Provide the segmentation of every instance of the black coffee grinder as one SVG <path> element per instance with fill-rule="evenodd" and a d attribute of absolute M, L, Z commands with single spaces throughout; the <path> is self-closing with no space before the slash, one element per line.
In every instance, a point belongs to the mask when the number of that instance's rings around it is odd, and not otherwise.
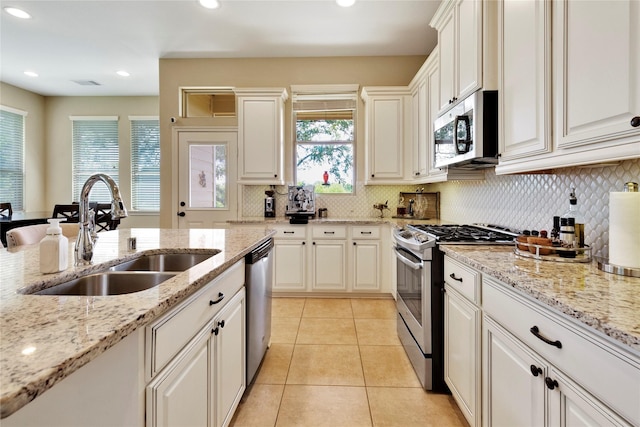
<path fill-rule="evenodd" d="M 268 190 L 269 191 L 265 191 L 266 196 L 264 203 L 264 217 L 267 218 L 271 218 L 275 217 L 275 204 L 274 191 Z"/>

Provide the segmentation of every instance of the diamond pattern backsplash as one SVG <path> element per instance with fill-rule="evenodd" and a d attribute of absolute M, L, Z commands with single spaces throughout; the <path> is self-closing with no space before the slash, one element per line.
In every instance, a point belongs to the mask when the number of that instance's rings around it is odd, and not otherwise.
<path fill-rule="evenodd" d="M 357 183 L 355 195 L 317 195 L 315 208 L 327 208 L 330 217 L 376 217 L 380 212 L 372 207 L 374 203 L 383 203 L 388 200 L 390 211 L 385 211 L 384 217 L 390 217 L 395 213 L 399 192 L 414 192 L 418 187 L 430 192 L 440 191 L 441 220 L 453 223 L 465 224 L 474 223 L 489 223 L 516 229 L 551 229 L 553 216 L 562 214 L 569 208 L 569 192 L 575 186 L 579 207 L 585 218 L 585 240 L 593 249 L 593 256 L 608 257 L 609 201 L 609 192 L 622 191 L 625 181 L 640 182 L 640 159 L 623 161 L 614 166 L 596 166 L 559 169 L 550 174 L 496 175 L 493 169 L 485 171 L 485 181 L 450 181 L 445 183 L 402 186 L 367 186 Z M 246 186 L 244 192 L 243 215 L 247 217 L 263 215 L 264 192 L 268 186 Z M 277 216 L 284 216 L 286 186 L 278 186 L 276 200 Z"/>

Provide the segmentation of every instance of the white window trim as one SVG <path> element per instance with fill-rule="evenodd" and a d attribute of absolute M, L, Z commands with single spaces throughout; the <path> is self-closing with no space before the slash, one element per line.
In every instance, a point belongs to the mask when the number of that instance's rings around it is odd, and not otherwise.
<path fill-rule="evenodd" d="M 2 110 L 11 113 L 20 115 L 24 117 L 28 116 L 28 112 L 23 110 L 7 106 L 3 105 L 0 105 L 0 110 Z"/>

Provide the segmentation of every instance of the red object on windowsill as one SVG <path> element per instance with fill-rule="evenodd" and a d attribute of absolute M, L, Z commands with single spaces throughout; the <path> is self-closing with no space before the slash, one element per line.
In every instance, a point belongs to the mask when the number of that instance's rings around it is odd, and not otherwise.
<path fill-rule="evenodd" d="M 324 171 L 323 176 L 323 185 L 329 185 L 328 182 L 329 175 L 327 171 Z"/>

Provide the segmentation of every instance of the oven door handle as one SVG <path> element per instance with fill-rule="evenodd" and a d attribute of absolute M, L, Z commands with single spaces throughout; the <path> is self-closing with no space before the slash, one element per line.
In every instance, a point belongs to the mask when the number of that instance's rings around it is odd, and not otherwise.
<path fill-rule="evenodd" d="M 397 259 L 402 262 L 402 263 L 415 270 L 419 270 L 423 267 L 423 263 L 422 262 L 416 263 L 409 259 L 405 256 L 403 255 L 403 251 L 394 246 L 394 250 L 396 254 Z"/>

